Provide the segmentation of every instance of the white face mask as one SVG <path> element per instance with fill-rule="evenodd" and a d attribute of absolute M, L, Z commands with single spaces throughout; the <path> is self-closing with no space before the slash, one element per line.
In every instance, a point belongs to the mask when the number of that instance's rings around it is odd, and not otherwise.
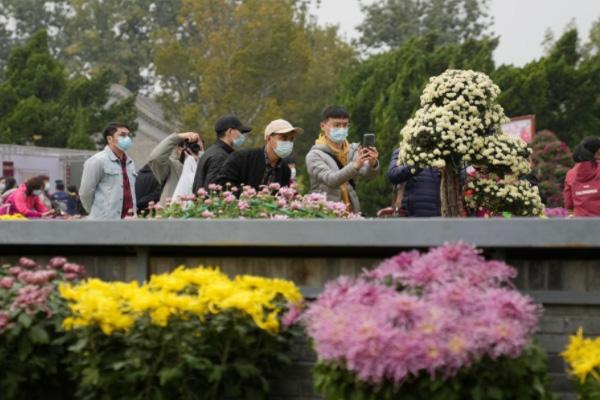
<path fill-rule="evenodd" d="M 45 191 L 49 191 L 50 189 L 50 183 L 48 182 L 45 183 L 45 187 L 44 189 Z"/>

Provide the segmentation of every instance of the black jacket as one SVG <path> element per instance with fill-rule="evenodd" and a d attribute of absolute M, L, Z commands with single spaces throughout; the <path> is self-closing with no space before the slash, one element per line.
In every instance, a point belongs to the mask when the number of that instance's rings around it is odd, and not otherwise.
<path fill-rule="evenodd" d="M 278 183 L 282 186 L 290 186 L 291 171 L 288 165 L 282 159 L 276 167 L 267 166 L 267 160 L 264 148 L 253 149 L 238 151 L 229 156 L 224 165 L 218 183 L 223 186 L 227 183 L 231 183 L 234 186 L 250 185 L 258 191 L 262 185 L 267 185 L 270 183 Z"/>
<path fill-rule="evenodd" d="M 406 210 L 409 217 L 436 217 L 441 215 L 440 186 L 441 179 L 440 172 L 431 168 L 419 169 L 413 174 L 410 167 L 396 164 L 399 156 L 399 151 L 398 149 L 393 152 L 391 163 L 387 173 L 388 180 L 393 184 L 397 184 L 406 183 L 402 206 Z"/>
<path fill-rule="evenodd" d="M 222 141 L 219 138 L 213 145 L 209 147 L 199 160 L 193 184 L 193 193 L 195 193 L 201 188 L 208 189 L 209 184 L 216 183 L 221 173 L 224 164 L 230 154 L 234 152 L 233 148 Z"/>
<path fill-rule="evenodd" d="M 156 204 L 160 199 L 162 188 L 161 186 L 154 176 L 148 164 L 145 164 L 143 168 L 138 171 L 138 175 L 135 183 L 136 205 L 138 211 L 142 211 L 148 207 L 149 202 L 154 201 Z"/>

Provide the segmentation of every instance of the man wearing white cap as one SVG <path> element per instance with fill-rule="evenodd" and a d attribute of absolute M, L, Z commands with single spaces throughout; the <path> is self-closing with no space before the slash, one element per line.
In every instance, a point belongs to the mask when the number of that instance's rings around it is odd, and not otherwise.
<path fill-rule="evenodd" d="M 268 124 L 264 131 L 265 146 L 257 149 L 243 150 L 230 154 L 224 166 L 218 183 L 222 185 L 229 183 L 233 186 L 249 185 L 258 190 L 262 186 L 277 183 L 282 186 L 289 186 L 291 175 L 290 167 L 282 160 L 292 154 L 295 136 L 303 133 L 303 129 L 295 127 L 285 120 L 277 119 Z"/>

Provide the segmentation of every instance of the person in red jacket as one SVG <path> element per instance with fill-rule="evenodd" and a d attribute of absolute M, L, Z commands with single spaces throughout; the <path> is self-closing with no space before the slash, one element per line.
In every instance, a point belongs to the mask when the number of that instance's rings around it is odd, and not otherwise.
<path fill-rule="evenodd" d="M 567 174 L 564 185 L 563 196 L 565 208 L 569 210 L 570 214 L 579 217 L 596 217 L 600 215 L 600 138 L 596 137 L 591 137 L 583 140 L 575 149 L 573 158 L 576 164 Z"/>
<path fill-rule="evenodd" d="M 16 214 L 20 214 L 28 218 L 42 218 L 50 215 L 54 212 L 45 207 L 42 202 L 40 196 L 45 187 L 44 176 L 36 176 L 28 180 L 23 184 L 20 185 L 18 189 L 7 198 L 0 211 L 0 214 L 7 214 L 11 215 Z"/>

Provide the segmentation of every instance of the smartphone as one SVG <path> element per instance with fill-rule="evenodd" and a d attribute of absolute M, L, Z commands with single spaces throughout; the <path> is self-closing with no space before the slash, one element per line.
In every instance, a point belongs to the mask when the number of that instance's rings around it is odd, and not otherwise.
<path fill-rule="evenodd" d="M 373 133 L 365 133 L 367 134 L 363 134 L 363 142 L 362 144 L 363 148 L 375 147 L 375 134 Z"/>

